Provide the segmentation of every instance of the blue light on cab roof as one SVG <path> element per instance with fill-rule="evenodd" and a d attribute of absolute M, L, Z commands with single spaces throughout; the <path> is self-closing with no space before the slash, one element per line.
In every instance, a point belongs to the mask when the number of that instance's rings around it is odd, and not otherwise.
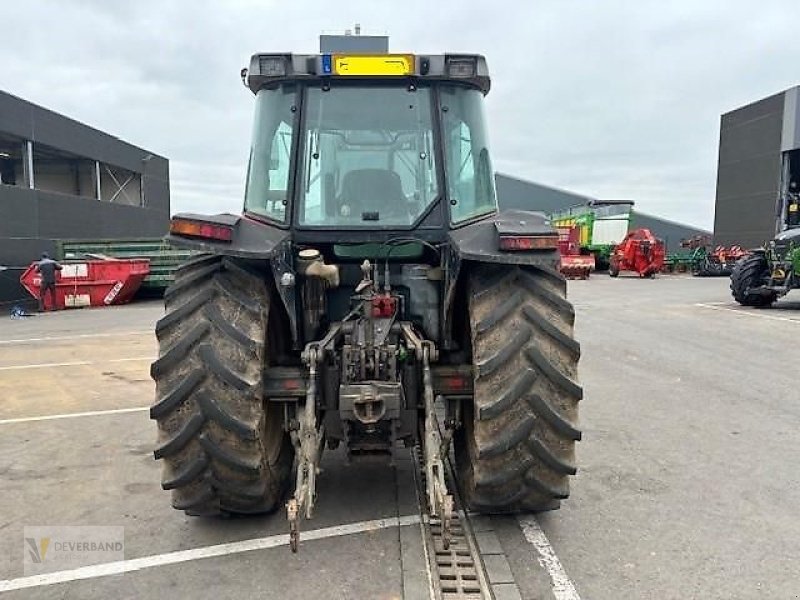
<path fill-rule="evenodd" d="M 328 75 L 332 75 L 332 56 L 329 54 L 322 54 L 322 70 L 323 74 Z"/>

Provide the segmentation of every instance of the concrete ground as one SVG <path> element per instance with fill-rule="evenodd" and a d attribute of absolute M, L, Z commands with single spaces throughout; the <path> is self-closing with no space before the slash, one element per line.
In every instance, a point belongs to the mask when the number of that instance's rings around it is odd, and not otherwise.
<path fill-rule="evenodd" d="M 582 345 L 581 377 L 586 391 L 580 414 L 585 438 L 579 445 L 580 470 L 562 510 L 536 517 L 565 571 L 559 574 L 525 537 L 515 517 L 492 519 L 523 598 L 795 598 L 800 594 L 800 523 L 795 516 L 800 502 L 800 413 L 796 346 L 800 336 L 800 295 L 796 292 L 770 310 L 741 309 L 730 301 L 726 280 L 667 276 L 652 280 L 600 276 L 570 283 L 570 297 L 577 307 L 577 336 Z M 424 598 L 425 576 L 410 461 L 403 459 L 396 472 L 379 465 L 344 465 L 341 453 L 327 454 L 320 479 L 318 512 L 303 530 L 324 530 L 319 539 L 303 541 L 299 555 L 291 555 L 281 537 L 286 529 L 284 514 L 226 521 L 193 519 L 169 508 L 168 494 L 159 488 L 160 469 L 151 456 L 156 431 L 145 410 L 154 392 L 147 370 L 156 350 L 151 327 L 162 311 L 158 302 L 109 309 L 73 311 L 0 322 L 0 589 L 23 582 L 23 527 L 27 525 L 124 525 L 126 558 L 151 561 L 137 571 L 45 585 L 8 592 L 10 598 L 68 598 L 231 597 L 249 594 L 278 598 Z M 194 549 L 189 559 L 177 564 L 171 552 Z M 259 550 L 235 543 L 261 537 Z M 206 554 L 221 543 L 234 544 L 217 555 Z"/>

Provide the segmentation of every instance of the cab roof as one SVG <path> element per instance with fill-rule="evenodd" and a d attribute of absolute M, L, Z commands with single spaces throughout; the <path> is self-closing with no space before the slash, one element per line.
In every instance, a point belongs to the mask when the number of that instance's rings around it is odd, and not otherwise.
<path fill-rule="evenodd" d="M 481 55 L 469 54 L 442 54 L 438 55 L 341 53 L 325 54 L 258 53 L 253 55 L 248 69 L 242 69 L 242 80 L 253 93 L 257 93 L 260 89 L 292 81 L 330 81 L 334 80 L 387 81 L 407 80 L 416 81 L 446 81 L 468 85 L 478 89 L 485 95 L 490 91 L 490 79 L 485 58 Z"/>

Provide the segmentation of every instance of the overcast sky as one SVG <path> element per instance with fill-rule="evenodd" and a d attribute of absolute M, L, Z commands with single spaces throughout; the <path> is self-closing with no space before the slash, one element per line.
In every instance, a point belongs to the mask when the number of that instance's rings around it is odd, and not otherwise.
<path fill-rule="evenodd" d="M 713 223 L 719 114 L 800 83 L 800 0 L 593 0 L 430 0 L 317 2 L 306 0 L 136 0 L 29 0 L 3 2 L 0 88 L 170 158 L 173 210 L 218 211 L 240 210 L 250 131 L 252 96 L 240 83 L 239 72 L 255 51 L 317 52 L 319 32 L 340 32 L 359 21 L 364 33 L 389 33 L 392 51 L 431 52 L 458 51 L 486 54 L 494 87 L 487 100 L 495 168 L 500 172 L 604 199 L 634 199 L 641 211 L 710 228 Z"/>

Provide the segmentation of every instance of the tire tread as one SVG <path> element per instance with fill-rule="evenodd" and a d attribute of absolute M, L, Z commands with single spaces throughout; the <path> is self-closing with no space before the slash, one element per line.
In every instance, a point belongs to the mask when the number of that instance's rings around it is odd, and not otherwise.
<path fill-rule="evenodd" d="M 533 266 L 480 266 L 471 274 L 468 289 L 474 375 L 474 406 L 465 412 L 464 425 L 456 434 L 456 461 L 464 498 L 471 509 L 494 513 L 547 510 L 556 509 L 569 494 L 569 477 L 577 472 L 574 457 L 574 443 L 582 438 L 576 423 L 578 405 L 584 394 L 577 380 L 577 364 L 580 357 L 580 345 L 573 337 L 574 309 L 566 298 L 566 282 L 560 274 Z"/>

